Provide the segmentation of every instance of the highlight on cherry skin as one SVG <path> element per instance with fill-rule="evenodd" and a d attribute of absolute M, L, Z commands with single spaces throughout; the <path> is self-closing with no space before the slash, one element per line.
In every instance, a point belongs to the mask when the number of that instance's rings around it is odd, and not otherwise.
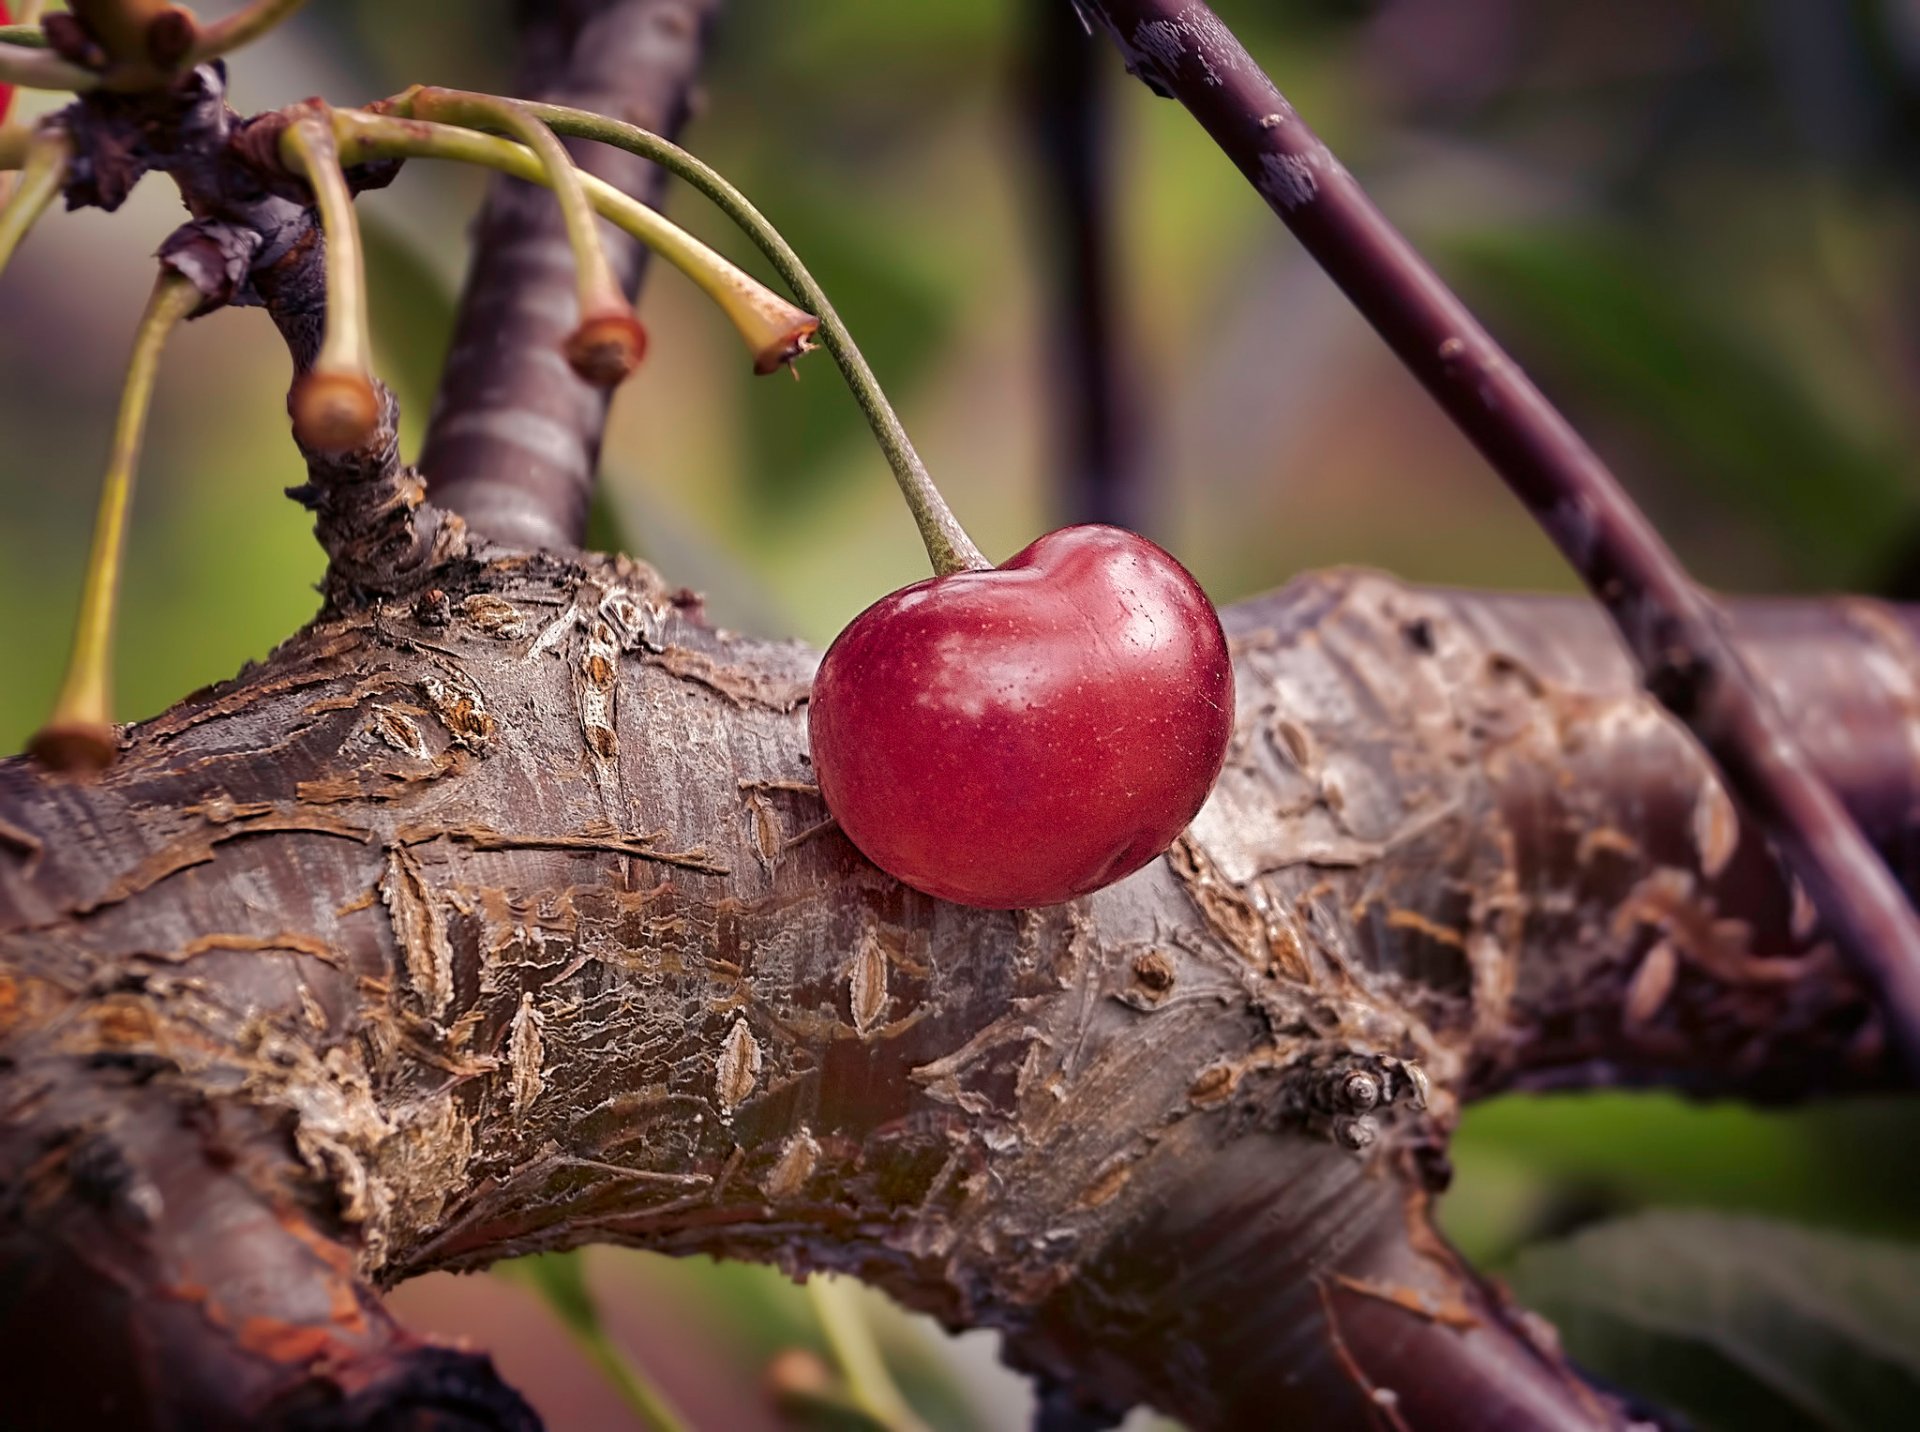
<path fill-rule="evenodd" d="M 991 909 L 1059 904 L 1115 882 L 1162 854 L 1198 812 L 1222 767 L 1234 716 L 1232 664 L 1216 611 L 1196 581 L 1172 556 L 1142 537 L 1113 527 L 1086 524 L 1050 532 L 996 568 L 938 576 L 894 592 L 855 618 L 828 648 L 814 680 L 808 715 L 812 756 L 822 795 L 845 835 L 874 863 L 908 885 L 939 898 Z"/>

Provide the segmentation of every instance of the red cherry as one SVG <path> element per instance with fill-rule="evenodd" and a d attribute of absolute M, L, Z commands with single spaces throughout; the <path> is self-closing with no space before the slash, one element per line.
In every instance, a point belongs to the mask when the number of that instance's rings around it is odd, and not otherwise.
<path fill-rule="evenodd" d="M 9 113 L 13 94 L 13 86 L 0 82 L 0 121 L 4 121 Z M 7 25 L 13 23 L 8 7 L 4 0 L 0 0 L 0 25 Z"/>
<path fill-rule="evenodd" d="M 1121 529 L 1090 524 L 1045 535 L 998 568 L 934 577 L 887 596 L 857 617 L 829 646 L 814 680 L 809 711 L 811 750 L 822 794 L 844 833 L 880 868 L 928 894 L 984 908 L 1019 908 L 1061 903 L 1116 881 L 1160 855 L 1199 811 L 1222 765 L 1233 722 L 1233 678 L 1226 642 L 1212 603 L 1176 560 L 1149 541 Z"/>

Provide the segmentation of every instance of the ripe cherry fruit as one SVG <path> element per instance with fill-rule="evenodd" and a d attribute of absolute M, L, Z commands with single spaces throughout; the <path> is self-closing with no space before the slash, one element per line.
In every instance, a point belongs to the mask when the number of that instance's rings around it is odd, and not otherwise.
<path fill-rule="evenodd" d="M 1211 601 L 1176 560 L 1146 539 L 1114 527 L 1069 527 L 1044 536 L 998 568 L 959 571 L 925 580 L 886 597 L 856 618 L 829 647 L 815 678 L 809 710 L 812 755 L 823 796 L 845 834 L 879 867 L 925 893 L 979 907 L 1016 908 L 1058 904 L 1112 883 L 1160 855 L 1199 811 L 1222 765 L 1233 722 L 1233 678 L 1225 638 Z"/>
<path fill-rule="evenodd" d="M 13 87 L 0 81 L 0 122 L 4 122 L 9 112 L 13 94 Z M 13 23 L 6 0 L 0 0 L 0 25 L 9 25 Z"/>

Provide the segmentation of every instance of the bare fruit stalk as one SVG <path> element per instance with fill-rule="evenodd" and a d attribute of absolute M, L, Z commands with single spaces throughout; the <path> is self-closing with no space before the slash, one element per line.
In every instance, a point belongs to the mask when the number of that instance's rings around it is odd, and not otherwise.
<path fill-rule="evenodd" d="M 622 290 L 600 241 L 594 210 L 579 172 L 553 132 L 518 102 L 496 97 L 431 87 L 419 87 L 402 96 L 392 107 L 395 114 L 504 133 L 530 148 L 542 165 L 546 182 L 560 206 L 576 268 L 580 322 L 564 347 L 570 365 L 585 380 L 603 388 L 617 386 L 637 368 L 646 349 L 647 335 Z"/>
<path fill-rule="evenodd" d="M 806 352 L 818 323 L 815 317 L 782 298 L 654 210 L 592 176 L 580 174 L 581 183 L 596 212 L 615 223 L 668 260 L 700 286 L 726 313 L 754 356 L 756 371 L 770 372 Z M 333 112 L 340 152 L 347 162 L 416 157 L 472 163 L 544 186 L 548 178 L 538 158 L 525 146 L 460 127 L 380 113 L 346 110 Z"/>
<path fill-rule="evenodd" d="M 4 270 L 19 243 L 62 187 L 71 157 L 71 145 L 64 133 L 56 129 L 44 129 L 33 135 L 27 143 L 17 188 L 0 212 L 0 272 Z"/>
<path fill-rule="evenodd" d="M 119 746 L 111 718 L 112 641 L 131 505 L 139 457 L 162 348 L 171 329 L 199 306 L 203 297 L 192 283 L 169 268 L 161 271 L 138 328 L 114 430 L 67 672 L 50 716 L 30 744 L 30 753 L 47 765 L 62 770 L 98 770 L 110 764 Z"/>
<path fill-rule="evenodd" d="M 326 244 L 327 307 L 322 343 L 312 368 L 296 378 L 289 400 L 296 438 L 304 445 L 322 452 L 345 452 L 365 444 L 379 428 L 379 402 L 373 381 L 364 269 L 357 221 L 332 132 L 323 112 L 308 111 L 287 126 L 280 140 L 280 154 L 289 168 L 306 179 L 315 194 Z"/>

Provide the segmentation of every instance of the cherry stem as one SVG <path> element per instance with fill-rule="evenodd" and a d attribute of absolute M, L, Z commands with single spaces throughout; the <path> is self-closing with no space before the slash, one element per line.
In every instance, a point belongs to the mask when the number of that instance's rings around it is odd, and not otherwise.
<path fill-rule="evenodd" d="M 826 294 L 779 231 L 733 185 L 703 161 L 668 140 L 635 125 L 566 106 L 529 102 L 524 107 L 560 134 L 607 143 L 652 160 L 702 192 L 754 241 L 800 300 L 818 316 L 820 340 L 838 365 L 891 467 L 938 575 L 992 566 L 972 542 L 935 485 L 880 384 Z"/>
<path fill-rule="evenodd" d="M 602 245 L 593 207 L 578 170 L 554 133 L 519 102 L 499 97 L 424 86 L 403 95 L 407 112 L 414 118 L 440 121 L 468 128 L 503 132 L 530 148 L 542 165 L 546 182 L 559 204 L 576 268 L 581 328 L 607 316 L 637 322 Z"/>
<path fill-rule="evenodd" d="M 679 268 L 723 309 L 755 356 L 756 371 L 767 372 L 805 351 L 818 320 L 775 293 L 654 210 L 591 175 L 578 176 L 594 209 Z M 525 146 L 461 127 L 364 111 L 334 111 L 335 132 L 347 162 L 415 157 L 471 163 L 544 186 L 548 178 L 538 158 Z M 404 95 L 388 104 L 399 109 L 409 102 Z"/>
<path fill-rule="evenodd" d="M 4 270 L 18 244 L 62 188 L 71 156 L 71 145 L 64 132 L 57 129 L 43 129 L 32 136 L 26 144 L 18 187 L 0 212 L 0 272 Z"/>
<path fill-rule="evenodd" d="M 57 90 L 84 91 L 96 88 L 102 83 L 102 76 L 94 71 L 71 63 L 47 51 L 42 37 L 39 46 L 24 37 L 11 43 L 0 43 L 0 83 L 26 88 Z"/>
<path fill-rule="evenodd" d="M 52 751 L 58 742 L 70 750 L 76 739 L 87 742 L 95 757 L 89 763 L 103 766 L 111 757 L 111 664 L 113 635 L 135 477 L 162 349 L 170 330 L 200 307 L 204 297 L 192 282 L 171 269 L 162 269 L 137 328 L 103 482 L 68 667 L 51 715 L 34 743 L 36 750 Z"/>
<path fill-rule="evenodd" d="M 312 368 L 317 372 L 350 375 L 371 381 L 371 343 L 360 236 L 352 199 L 325 109 L 300 114 L 281 134 L 280 155 L 290 169 L 305 179 L 314 194 L 326 243 L 325 274 L 328 293 L 322 343 Z"/>
<path fill-rule="evenodd" d="M 305 4 L 307 0 L 255 0 L 254 4 L 233 15 L 207 25 L 200 30 L 189 56 L 186 68 L 233 51 L 261 37 L 289 18 Z"/>

